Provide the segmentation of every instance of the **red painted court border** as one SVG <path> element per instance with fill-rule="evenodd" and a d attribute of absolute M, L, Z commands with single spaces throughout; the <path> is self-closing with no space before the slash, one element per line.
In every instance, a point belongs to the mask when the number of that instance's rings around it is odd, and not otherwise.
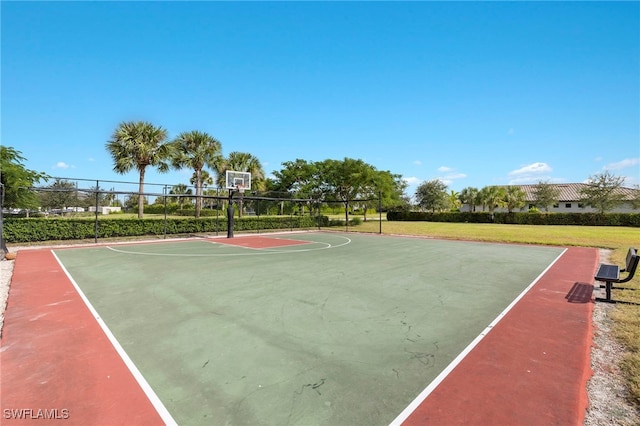
<path fill-rule="evenodd" d="M 567 295 L 576 284 L 591 285 L 597 262 L 597 249 L 570 248 L 487 335 L 409 415 L 397 420 L 406 425 L 507 424 L 530 425 L 551 424 L 582 425 L 587 404 L 586 383 L 591 374 L 589 365 L 592 333 L 591 323 L 592 303 L 571 303 Z M 19 252 L 14 272 L 0 348 L 0 396 L 3 424 L 47 424 L 61 421 L 34 419 L 38 409 L 46 410 L 47 415 L 68 416 L 64 424 L 128 424 L 163 424 L 162 419 L 90 311 L 49 250 Z M 6 419 L 7 409 L 31 415 L 32 421 Z"/>
<path fill-rule="evenodd" d="M 144 385 L 140 383 L 116 349 L 77 289 L 69 279 L 50 250 L 25 250 L 19 252 L 14 269 L 0 348 L 0 393 L 2 424 L 43 424 L 88 425 L 159 425 L 171 422 L 170 416 L 163 418 L 143 389 Z"/>
<path fill-rule="evenodd" d="M 221 244 L 245 247 L 248 248 L 259 249 L 281 247 L 308 244 L 312 243 L 310 241 L 286 239 L 284 238 L 277 238 L 257 236 L 242 236 L 244 237 L 239 237 L 224 239 L 216 238 L 209 241 Z"/>
<path fill-rule="evenodd" d="M 576 285 L 593 286 L 593 277 L 598 261 L 598 250 L 589 248 L 569 248 L 521 299 L 443 380 L 433 391 L 423 392 L 414 405 L 399 416 L 392 424 L 417 425 L 582 425 L 588 405 L 587 383 L 591 375 L 590 360 L 593 332 L 592 328 L 593 298 L 580 303 L 571 303 L 570 293 Z"/>

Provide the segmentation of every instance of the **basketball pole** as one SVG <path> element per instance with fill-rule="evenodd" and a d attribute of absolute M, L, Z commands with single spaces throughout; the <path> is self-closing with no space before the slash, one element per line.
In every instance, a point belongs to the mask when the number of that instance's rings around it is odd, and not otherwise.
<path fill-rule="evenodd" d="M 227 238 L 233 238 L 234 236 L 233 232 L 234 224 L 234 216 L 233 197 L 234 189 L 229 189 L 228 205 L 227 210 Z"/>

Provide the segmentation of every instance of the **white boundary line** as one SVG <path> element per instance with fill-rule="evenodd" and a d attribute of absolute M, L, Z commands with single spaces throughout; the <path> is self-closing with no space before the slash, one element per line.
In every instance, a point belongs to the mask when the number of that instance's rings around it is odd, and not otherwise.
<path fill-rule="evenodd" d="M 161 253 L 141 252 L 129 251 L 115 248 L 111 246 L 103 246 L 111 251 L 123 254 L 149 256 L 182 257 L 224 257 L 247 256 L 255 256 L 279 254 L 289 254 L 323 250 L 328 249 L 341 247 L 349 244 L 353 241 L 348 237 L 340 236 L 345 242 L 334 244 L 316 241 L 300 240 L 310 244 L 317 244 L 322 246 L 320 247 L 301 249 L 282 250 L 277 247 L 267 248 L 255 248 L 238 245 L 219 243 L 215 241 L 210 241 L 211 244 L 221 248 L 238 248 L 248 250 L 248 252 L 200 254 L 198 253 L 187 254 L 183 253 Z M 292 245 L 288 247 L 296 247 L 299 245 Z"/>
<path fill-rule="evenodd" d="M 565 248 L 533 281 L 530 285 L 525 288 L 482 332 L 436 377 L 389 425 L 391 426 L 400 426 L 424 401 L 437 387 L 462 361 L 498 323 L 531 289 L 564 254 L 569 249 Z"/>
<path fill-rule="evenodd" d="M 177 423 L 148 383 L 124 350 L 106 324 L 92 305 L 86 296 L 72 277 L 55 253 L 52 249 L 51 252 L 66 275 L 73 285 L 80 296 L 111 343 L 150 401 L 166 425 L 177 425 Z"/>

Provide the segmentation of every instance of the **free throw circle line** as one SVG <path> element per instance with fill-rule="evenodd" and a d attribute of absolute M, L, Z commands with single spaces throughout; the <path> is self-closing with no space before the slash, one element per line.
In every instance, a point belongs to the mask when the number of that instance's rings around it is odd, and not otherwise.
<path fill-rule="evenodd" d="M 250 248 L 239 246 L 233 246 L 245 249 L 249 249 L 251 251 L 244 253 L 222 253 L 202 254 L 196 253 L 192 254 L 176 253 L 161 253 L 139 252 L 117 249 L 111 246 L 106 246 L 106 248 L 114 252 L 131 255 L 155 256 L 176 257 L 222 257 L 245 256 L 253 256 L 277 254 L 288 254 L 315 251 L 337 248 L 350 244 L 352 240 L 347 237 L 339 236 L 347 241 L 345 241 L 339 244 L 334 244 L 316 241 L 309 241 L 307 242 L 323 245 L 321 247 L 293 250 L 262 249 Z M 298 240 L 301 241 L 308 241 L 306 240 Z M 224 245 L 222 243 L 217 244 Z"/>

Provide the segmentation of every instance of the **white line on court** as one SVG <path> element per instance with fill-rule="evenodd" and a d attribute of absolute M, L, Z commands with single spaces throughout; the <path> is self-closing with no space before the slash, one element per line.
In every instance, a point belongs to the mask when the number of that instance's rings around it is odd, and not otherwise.
<path fill-rule="evenodd" d="M 166 425 L 177 426 L 177 422 L 173 418 L 160 399 L 140 372 L 115 337 L 73 278 L 62 263 L 53 250 L 51 252 L 66 275 L 69 279 L 99 325 L 138 383 Z"/>
<path fill-rule="evenodd" d="M 483 330 L 452 362 L 420 393 L 390 424 L 390 426 L 400 426 L 424 401 L 435 389 L 462 361 L 499 322 L 530 290 L 563 255 L 567 251 L 566 247 L 531 283 Z"/>
<path fill-rule="evenodd" d="M 115 248 L 107 245 L 106 248 L 114 252 L 132 255 L 158 256 L 173 257 L 223 257 L 246 256 L 254 256 L 278 254 L 288 254 L 315 251 L 341 247 L 349 244 L 353 241 L 350 238 L 342 236 L 337 236 L 345 241 L 339 244 L 334 244 L 323 242 L 308 240 L 299 240 L 320 245 L 320 247 L 290 250 L 273 249 L 267 248 L 259 249 L 235 245 L 226 245 L 222 243 L 214 243 L 231 248 L 236 247 L 242 249 L 246 249 L 249 251 L 242 253 L 211 253 L 205 254 L 195 253 L 191 254 L 181 253 L 159 253 L 132 251 Z"/>

